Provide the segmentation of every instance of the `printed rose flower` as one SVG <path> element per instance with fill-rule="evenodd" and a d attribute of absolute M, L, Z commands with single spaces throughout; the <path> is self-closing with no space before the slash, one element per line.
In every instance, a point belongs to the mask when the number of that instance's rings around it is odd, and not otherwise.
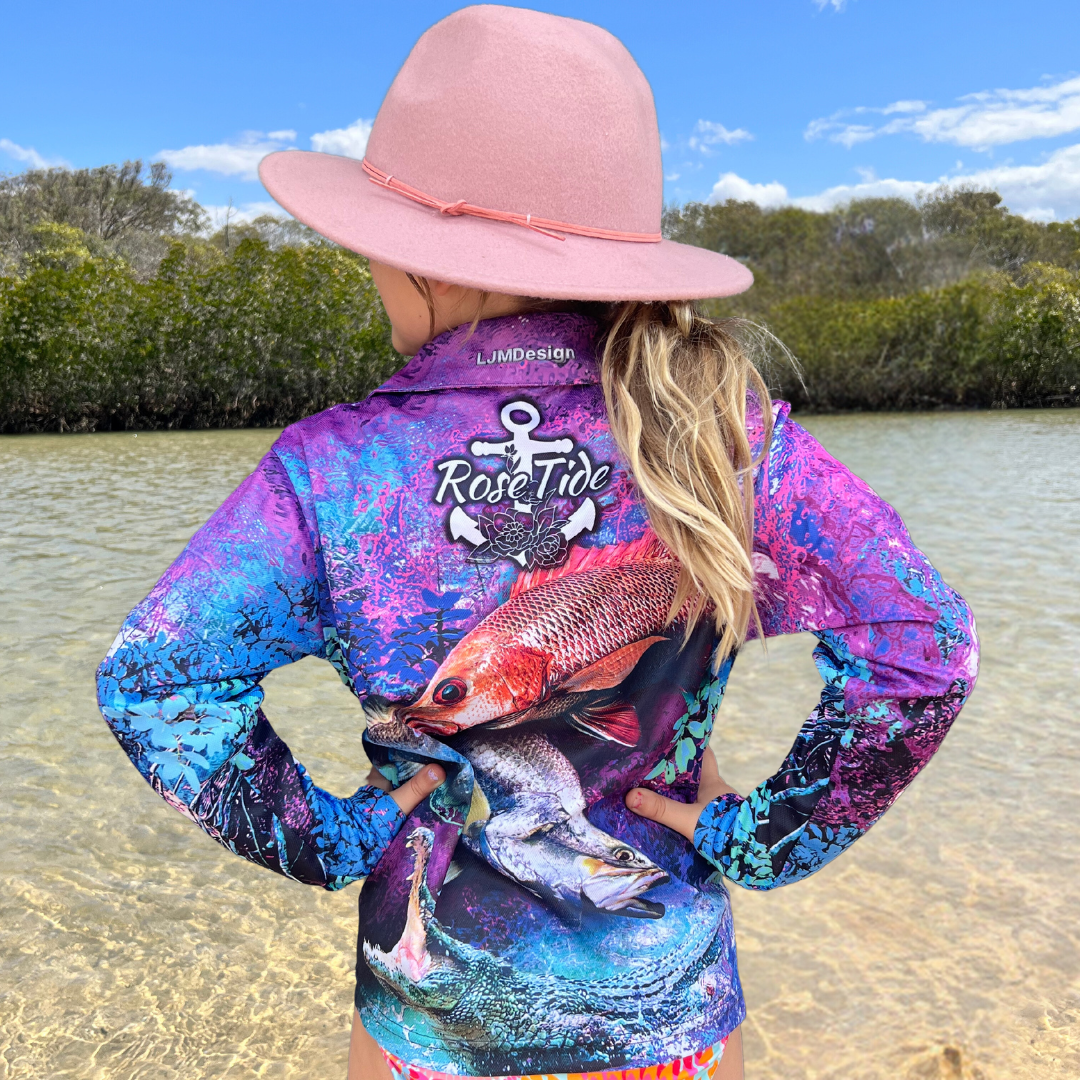
<path fill-rule="evenodd" d="M 532 547 L 530 563 L 546 569 L 560 565 L 565 560 L 568 550 L 568 543 L 562 532 L 558 530 L 553 530 L 548 532 Z"/>
<path fill-rule="evenodd" d="M 537 567 L 550 568 L 561 564 L 566 558 L 569 546 L 561 530 L 567 522 L 559 516 L 557 507 L 549 504 L 539 509 L 531 518 L 531 529 L 520 516 L 500 511 L 480 515 L 477 523 L 486 541 L 475 548 L 471 556 L 472 561 L 487 563 L 503 558 L 514 558 L 525 555 L 525 565 L 530 569 Z"/>
<path fill-rule="evenodd" d="M 528 543 L 527 554 L 529 567 L 551 568 L 559 565 L 565 560 L 569 545 L 561 529 L 567 522 L 559 517 L 557 507 L 548 503 L 533 515 L 533 529 Z"/>
<path fill-rule="evenodd" d="M 471 556 L 472 561 L 485 563 L 494 562 L 501 558 L 507 558 L 521 553 L 531 541 L 532 531 L 515 515 L 503 511 L 487 514 L 481 514 L 478 519 L 478 525 L 482 534 L 485 538 L 485 542 L 475 548 Z"/>

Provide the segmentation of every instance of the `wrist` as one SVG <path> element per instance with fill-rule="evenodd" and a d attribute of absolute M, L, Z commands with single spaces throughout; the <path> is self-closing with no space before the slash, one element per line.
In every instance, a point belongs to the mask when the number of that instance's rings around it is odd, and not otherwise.
<path fill-rule="evenodd" d="M 733 790 L 724 793 L 713 799 L 701 811 L 692 838 L 695 849 L 708 861 L 720 870 L 724 869 L 725 860 L 730 861 L 728 852 L 737 817 L 746 799 Z"/>

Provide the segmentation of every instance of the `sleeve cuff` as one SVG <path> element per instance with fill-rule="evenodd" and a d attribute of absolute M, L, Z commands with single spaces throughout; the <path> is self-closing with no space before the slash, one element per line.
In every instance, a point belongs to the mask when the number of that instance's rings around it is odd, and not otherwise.
<path fill-rule="evenodd" d="M 385 852 L 405 821 L 405 816 L 389 793 L 372 786 L 362 786 L 350 798 L 338 799 L 312 786 L 308 798 L 317 793 L 317 824 L 314 831 L 320 859 L 326 872 L 328 889 L 339 889 L 354 881 L 368 876 Z"/>
<path fill-rule="evenodd" d="M 694 847 L 708 862 L 723 873 L 731 866 L 731 841 L 737 817 L 745 799 L 737 794 L 731 793 L 720 796 L 707 805 L 700 815 L 693 837 Z"/>

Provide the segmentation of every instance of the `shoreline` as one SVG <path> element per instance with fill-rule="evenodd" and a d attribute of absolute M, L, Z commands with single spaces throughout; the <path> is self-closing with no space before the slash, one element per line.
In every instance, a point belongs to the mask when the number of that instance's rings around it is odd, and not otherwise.
<path fill-rule="evenodd" d="M 1080 392 L 1069 395 L 1059 395 L 1070 399 L 1066 401 L 1056 400 L 1044 405 L 1010 405 L 999 403 L 988 405 L 960 405 L 940 404 L 923 406 L 888 408 L 856 407 L 848 408 L 813 408 L 792 406 L 791 417 L 796 418 L 876 416 L 913 416 L 943 414 L 1000 413 L 1067 411 L 1080 408 Z M 0 419 L 0 438 L 13 438 L 38 435 L 132 435 L 188 432 L 195 433 L 252 431 L 279 431 L 315 413 L 307 413 L 285 423 L 258 424 L 254 423 L 205 425 L 201 426 L 164 424 L 152 426 L 108 427 L 70 425 L 62 422 L 60 427 L 46 427 L 17 430 L 4 430 L 4 423 Z M 344 401 L 336 404 L 349 405 L 358 403 L 353 401 Z M 776 398 L 787 400 L 782 393 L 777 392 Z"/>

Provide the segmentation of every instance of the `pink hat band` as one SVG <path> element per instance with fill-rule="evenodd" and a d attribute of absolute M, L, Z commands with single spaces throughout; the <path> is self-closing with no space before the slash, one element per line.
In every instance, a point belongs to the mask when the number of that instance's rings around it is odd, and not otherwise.
<path fill-rule="evenodd" d="M 565 233 L 604 239 L 643 243 L 659 243 L 662 239 L 661 233 L 635 233 L 578 225 L 524 214 L 509 212 L 474 206 L 462 200 L 454 202 L 445 202 L 422 192 L 379 170 L 365 158 L 361 165 L 371 181 L 423 205 L 452 216 L 467 215 L 494 221 L 501 221 L 526 227 L 561 241 L 565 239 Z"/>
<path fill-rule="evenodd" d="M 750 286 L 753 277 L 741 263 L 714 252 L 662 240 L 663 180 L 659 133 L 649 83 L 623 45 L 607 31 L 586 22 L 523 9 L 481 4 L 459 10 L 429 29 L 417 42 L 391 85 L 374 122 L 364 161 L 311 152 L 287 151 L 269 155 L 259 166 L 264 186 L 286 210 L 327 237 L 370 258 L 422 276 L 500 293 L 585 300 L 674 299 L 732 295 Z"/>

